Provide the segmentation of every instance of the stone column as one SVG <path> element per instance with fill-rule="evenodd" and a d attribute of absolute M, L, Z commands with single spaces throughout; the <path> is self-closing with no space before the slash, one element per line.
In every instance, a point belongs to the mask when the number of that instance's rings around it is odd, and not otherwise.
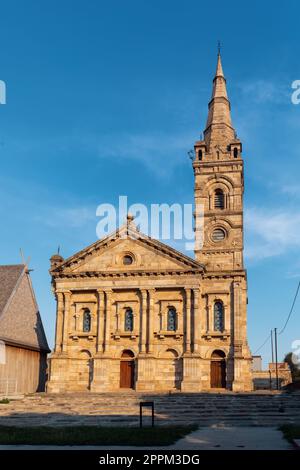
<path fill-rule="evenodd" d="M 55 348 L 55 352 L 57 353 L 61 352 L 62 343 L 63 329 L 63 319 L 64 301 L 64 297 L 62 292 L 58 292 L 56 295 L 57 303 L 56 325 Z"/>
<path fill-rule="evenodd" d="M 153 354 L 153 350 L 154 332 L 154 317 L 155 313 L 154 309 L 155 299 L 155 289 L 151 289 L 147 292 L 149 292 L 149 322 L 148 339 L 149 337 L 148 352 L 149 354 Z"/>
<path fill-rule="evenodd" d="M 185 352 L 182 359 L 183 361 L 183 379 L 181 383 L 181 390 L 184 392 L 197 392 L 201 391 L 202 387 L 201 379 L 202 363 L 200 356 L 191 351 L 192 340 L 191 342 L 191 298 L 192 290 L 186 287 L 185 292 L 186 335 L 185 338 Z M 197 317 L 196 312 L 196 308 L 198 311 L 198 294 L 195 294 L 194 311 L 193 321 L 194 335 L 196 330 L 195 330 L 196 320 Z"/>
<path fill-rule="evenodd" d="M 185 289 L 186 309 L 186 333 L 185 350 L 186 354 L 191 352 L 191 289 Z"/>
<path fill-rule="evenodd" d="M 110 329 L 111 325 L 112 295 L 112 290 L 106 290 L 106 305 L 105 326 L 105 332 L 104 349 L 105 353 L 108 353 L 110 344 Z"/>
<path fill-rule="evenodd" d="M 145 353 L 146 351 L 146 345 L 147 337 L 146 339 L 147 331 L 147 290 L 143 289 L 141 291 L 141 299 L 142 303 L 141 308 L 142 306 L 142 316 L 141 321 L 142 319 L 142 324 L 140 329 L 141 333 L 141 353 Z"/>
<path fill-rule="evenodd" d="M 199 348 L 199 342 L 201 327 L 200 323 L 201 321 L 200 317 L 199 294 L 199 289 L 194 289 L 194 306 L 193 329 L 194 345 L 193 350 L 194 352 L 198 352 Z"/>
<path fill-rule="evenodd" d="M 251 355 L 244 332 L 246 327 L 246 298 L 242 305 L 242 300 L 241 283 L 235 281 L 233 284 L 233 304 L 234 326 L 234 344 L 233 371 L 234 379 L 232 383 L 232 389 L 237 392 L 244 391 L 251 391 L 253 388 L 253 384 L 251 368 Z"/>
<path fill-rule="evenodd" d="M 233 285 L 233 301 L 234 321 L 234 340 L 238 342 L 239 342 L 241 338 L 241 334 L 240 303 L 240 287 L 238 282 L 234 282 Z"/>
<path fill-rule="evenodd" d="M 100 290 L 97 290 L 98 297 L 97 314 L 97 338 L 96 349 L 97 353 L 102 353 L 103 351 L 103 347 L 104 319 L 104 294 L 103 290 L 98 289 Z"/>
<path fill-rule="evenodd" d="M 64 291 L 64 306 L 63 327 L 62 348 L 62 352 L 66 353 L 67 351 L 68 331 L 68 326 L 70 307 L 71 293 L 70 291 L 66 291 L 65 293 Z"/>

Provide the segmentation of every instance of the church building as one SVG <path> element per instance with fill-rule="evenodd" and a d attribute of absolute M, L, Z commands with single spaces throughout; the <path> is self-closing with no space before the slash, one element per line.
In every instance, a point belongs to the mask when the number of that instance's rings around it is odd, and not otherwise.
<path fill-rule="evenodd" d="M 223 389 L 237 391 L 249 391 L 253 389 L 251 366 L 252 357 L 247 341 L 247 278 L 243 260 L 243 197 L 244 187 L 242 145 L 231 122 L 230 104 L 219 53 L 211 100 L 208 106 L 208 116 L 203 140 L 195 142 L 194 175 L 194 200 L 196 219 L 195 259 L 191 258 L 163 243 L 143 234 L 137 229 L 131 216 L 117 231 L 66 259 L 57 254 L 52 256 L 50 273 L 57 303 L 57 313 L 55 347 L 50 359 L 47 392 L 82 391 L 102 392 L 129 389 L 146 392 L 157 391 L 174 391 L 195 392 Z M 201 229 L 197 223 L 197 216 L 204 211 L 204 222 Z"/>

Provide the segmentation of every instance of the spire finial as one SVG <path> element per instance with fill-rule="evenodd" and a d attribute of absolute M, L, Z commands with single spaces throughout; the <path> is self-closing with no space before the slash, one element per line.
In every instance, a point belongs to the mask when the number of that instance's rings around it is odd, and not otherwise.
<path fill-rule="evenodd" d="M 127 223 L 128 227 L 130 224 L 131 226 L 135 217 L 130 213 L 128 213 L 127 216 Z"/>
<path fill-rule="evenodd" d="M 219 39 L 217 43 L 218 52 L 218 56 L 222 55 L 221 54 L 221 42 Z"/>

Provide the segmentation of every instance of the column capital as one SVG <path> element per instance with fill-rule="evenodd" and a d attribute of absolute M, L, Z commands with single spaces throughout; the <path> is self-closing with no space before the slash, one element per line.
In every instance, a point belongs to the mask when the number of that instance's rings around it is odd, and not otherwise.
<path fill-rule="evenodd" d="M 153 296 L 156 292 L 156 288 L 152 288 L 148 289 L 148 291 L 149 295 Z"/>
<path fill-rule="evenodd" d="M 200 295 L 200 289 L 199 288 L 195 288 L 193 289 L 194 295 L 194 297 L 198 299 L 198 298 Z"/>
<path fill-rule="evenodd" d="M 187 288 L 185 287 L 184 289 L 186 297 L 188 298 L 192 297 L 191 296 L 192 289 L 191 288 Z"/>
<path fill-rule="evenodd" d="M 97 289 L 96 291 L 98 295 L 98 297 L 100 300 L 102 296 L 103 297 L 105 292 L 104 291 L 103 289 Z"/>
<path fill-rule="evenodd" d="M 62 301 L 63 299 L 63 292 L 61 291 L 59 291 L 55 293 L 55 295 L 58 301 Z"/>
<path fill-rule="evenodd" d="M 113 293 L 113 289 L 109 288 L 101 290 L 107 295 L 111 295 Z"/>
<path fill-rule="evenodd" d="M 143 289 L 145 288 L 141 289 L 140 290 L 141 294 L 144 299 L 147 295 L 147 289 Z"/>

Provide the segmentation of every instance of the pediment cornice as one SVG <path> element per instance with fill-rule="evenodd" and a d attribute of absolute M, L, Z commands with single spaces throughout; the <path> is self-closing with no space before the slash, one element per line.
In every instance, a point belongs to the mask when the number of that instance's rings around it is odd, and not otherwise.
<path fill-rule="evenodd" d="M 58 264 L 50 269 L 50 274 L 54 276 L 81 276 L 85 275 L 90 276 L 95 276 L 96 271 L 87 270 L 86 272 L 74 273 L 73 271 L 86 263 L 94 257 L 101 254 L 123 240 L 129 239 L 145 247 L 151 251 L 162 256 L 178 263 L 178 269 L 173 270 L 177 272 L 193 271 L 198 272 L 204 272 L 204 266 L 198 262 L 169 246 L 138 231 L 135 226 L 124 225 L 112 234 L 98 241 Z M 163 270 L 149 269 L 143 266 L 143 269 L 135 270 L 129 270 L 115 269 L 109 272 L 102 272 L 99 268 L 98 274 L 102 276 L 108 275 L 111 276 L 121 276 L 134 275 L 139 276 L 143 275 L 142 273 L 151 271 L 157 273 L 157 275 L 162 274 Z"/>

